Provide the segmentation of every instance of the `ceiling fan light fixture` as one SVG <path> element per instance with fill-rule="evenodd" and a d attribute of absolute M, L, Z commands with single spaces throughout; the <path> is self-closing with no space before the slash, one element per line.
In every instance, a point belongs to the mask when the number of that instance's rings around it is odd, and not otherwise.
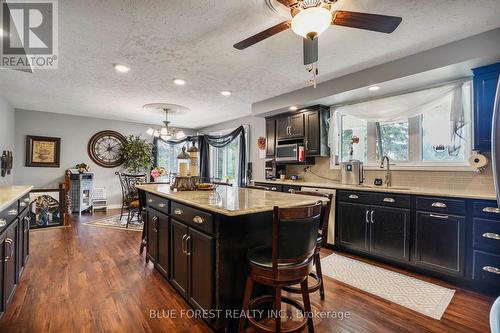
<path fill-rule="evenodd" d="M 332 21 L 332 13 L 325 7 L 318 6 L 314 7 L 307 8 L 297 13 L 293 18 L 291 22 L 291 26 L 293 31 L 297 34 L 305 38 L 309 38 L 318 36 L 326 30 L 331 25 Z"/>

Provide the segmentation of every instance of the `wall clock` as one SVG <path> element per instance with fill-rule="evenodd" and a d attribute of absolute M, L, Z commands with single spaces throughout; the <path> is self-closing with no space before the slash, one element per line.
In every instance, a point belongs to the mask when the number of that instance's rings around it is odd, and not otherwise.
<path fill-rule="evenodd" d="M 109 130 L 104 130 L 93 135 L 88 144 L 88 153 L 90 157 L 97 165 L 108 168 L 112 168 L 120 166 L 123 162 L 121 158 L 119 149 L 120 149 L 121 144 L 126 143 L 126 138 L 121 134 L 115 131 Z"/>

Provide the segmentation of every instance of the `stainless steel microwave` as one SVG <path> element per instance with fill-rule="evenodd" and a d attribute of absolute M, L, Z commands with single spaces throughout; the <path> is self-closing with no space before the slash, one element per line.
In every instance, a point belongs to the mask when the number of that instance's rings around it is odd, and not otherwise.
<path fill-rule="evenodd" d="M 299 145 L 297 144 L 285 144 L 281 145 L 277 145 L 276 148 L 276 159 L 274 159 L 278 162 L 298 162 L 299 160 Z"/>

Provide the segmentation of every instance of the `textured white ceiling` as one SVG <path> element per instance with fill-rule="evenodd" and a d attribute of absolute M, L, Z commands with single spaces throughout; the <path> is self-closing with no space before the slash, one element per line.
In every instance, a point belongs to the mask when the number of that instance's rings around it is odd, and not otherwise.
<path fill-rule="evenodd" d="M 291 31 L 287 31 L 243 51 L 232 49 L 235 43 L 284 19 L 263 6 L 264 0 L 190 0 L 140 0 L 65 0 L 59 2 L 59 70 L 36 71 L 32 74 L 7 70 L 0 70 L 0 93 L 16 108 L 55 112 L 159 124 L 163 115 L 149 113 L 141 108 L 144 103 L 163 102 L 185 105 L 191 109 L 190 113 L 172 117 L 173 126 L 198 128 L 251 114 L 251 103 L 278 95 L 304 86 L 308 76 L 302 64 L 302 41 Z M 320 37 L 320 81 L 353 72 L 486 31 L 500 26 L 500 0 L 339 0 L 334 8 L 402 16 L 402 25 L 391 35 L 382 34 L 340 27 L 332 27 Z M 131 71 L 126 74 L 117 74 L 112 66 L 113 62 L 130 65 Z M 172 78 L 183 78 L 188 82 L 184 87 L 174 86 Z M 230 98 L 223 97 L 217 92 L 228 89 L 234 93 Z"/>

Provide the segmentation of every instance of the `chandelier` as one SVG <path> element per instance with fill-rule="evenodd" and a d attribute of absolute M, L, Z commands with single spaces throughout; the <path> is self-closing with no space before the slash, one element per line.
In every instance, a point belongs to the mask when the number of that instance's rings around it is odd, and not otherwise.
<path fill-rule="evenodd" d="M 162 140 L 167 141 L 173 139 L 181 139 L 185 137 L 185 133 L 181 130 L 170 127 L 169 113 L 175 113 L 186 112 L 188 109 L 184 107 L 176 105 L 163 103 L 151 103 L 143 106 L 144 109 L 149 110 L 160 110 L 165 113 L 165 119 L 163 122 L 164 126 L 160 127 L 151 127 L 145 132 L 149 135 L 157 138 L 161 138 Z"/>

